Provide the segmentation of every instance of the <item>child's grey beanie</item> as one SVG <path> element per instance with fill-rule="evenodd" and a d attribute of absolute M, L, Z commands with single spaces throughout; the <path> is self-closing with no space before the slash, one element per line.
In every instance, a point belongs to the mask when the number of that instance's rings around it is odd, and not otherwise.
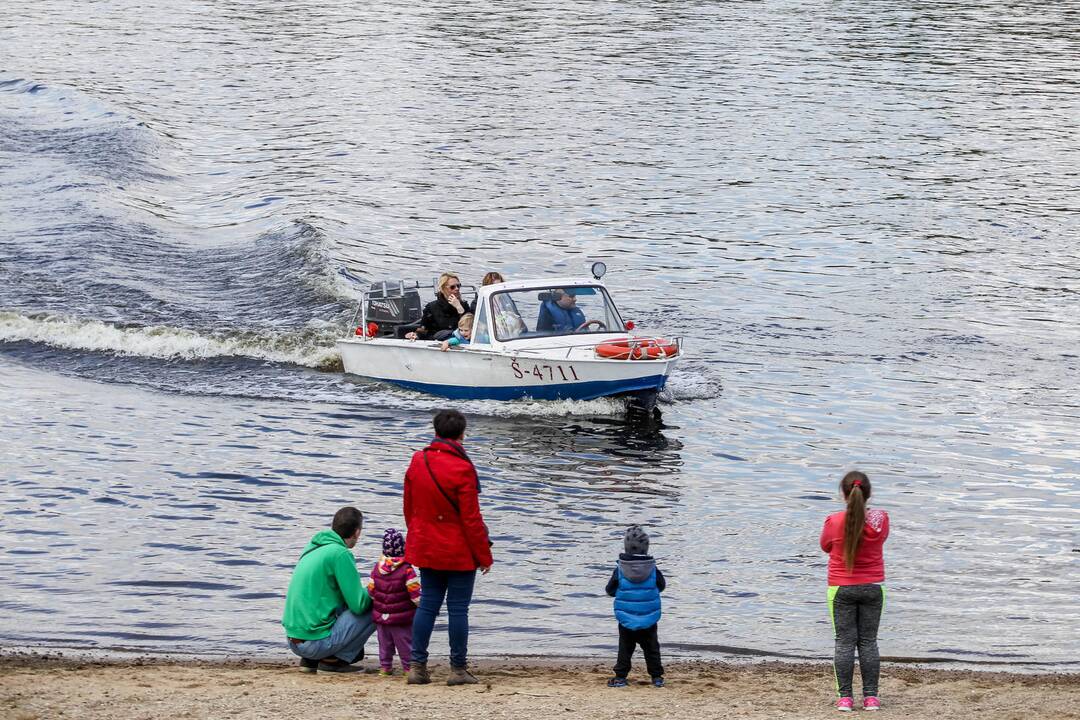
<path fill-rule="evenodd" d="M 625 552 L 628 554 L 647 555 L 649 551 L 649 536 L 639 525 L 634 525 L 626 530 L 624 541 Z"/>

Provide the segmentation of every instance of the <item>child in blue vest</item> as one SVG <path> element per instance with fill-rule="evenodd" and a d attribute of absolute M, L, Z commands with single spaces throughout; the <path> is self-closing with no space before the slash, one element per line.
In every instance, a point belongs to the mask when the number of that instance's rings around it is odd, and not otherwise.
<path fill-rule="evenodd" d="M 661 604 L 660 593 L 666 588 L 666 581 L 649 552 L 649 537 L 641 527 L 634 525 L 626 531 L 624 541 L 625 552 L 620 554 L 618 563 L 606 587 L 607 594 L 615 598 L 614 609 L 619 631 L 619 649 L 613 677 L 608 682 L 608 687 L 618 688 L 628 686 L 627 676 L 631 667 L 631 658 L 637 646 L 641 646 L 654 687 L 664 687 L 663 673 L 658 636 L 658 622 L 661 616 Z"/>

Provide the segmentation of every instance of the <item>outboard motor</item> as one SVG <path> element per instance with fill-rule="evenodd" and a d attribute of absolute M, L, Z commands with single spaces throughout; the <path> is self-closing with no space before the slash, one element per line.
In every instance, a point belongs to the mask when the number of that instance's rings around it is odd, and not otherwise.
<path fill-rule="evenodd" d="M 626 412 L 626 420 L 628 425 L 639 428 L 656 428 L 661 426 L 662 416 L 661 410 L 657 407 L 658 393 L 655 389 L 633 392 L 628 397 Z"/>
<path fill-rule="evenodd" d="M 368 295 L 367 306 L 367 319 L 381 325 L 394 326 L 418 322 L 422 316 L 423 307 L 419 291 L 416 287 L 406 287 L 402 281 L 385 281 L 372 284 Z"/>

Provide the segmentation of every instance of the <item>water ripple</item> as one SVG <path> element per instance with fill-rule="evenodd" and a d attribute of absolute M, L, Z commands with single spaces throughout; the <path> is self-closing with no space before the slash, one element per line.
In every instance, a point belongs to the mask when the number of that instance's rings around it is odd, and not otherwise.
<path fill-rule="evenodd" d="M 1080 477 L 1077 296 L 1080 289 L 1075 126 L 1080 113 L 1080 43 L 1073 4 L 981 4 L 629 3 L 375 4 L 170 1 L 167 24 L 147 24 L 140 3 L 100 5 L 89 23 L 60 0 L 8 1 L 0 34 L 9 62 L 0 75 L 0 415 L 5 472 L 0 549 L 4 642 L 280 653 L 280 597 L 299 549 L 335 506 L 355 502 L 367 515 L 359 562 L 366 572 L 384 526 L 400 526 L 400 474 L 442 400 L 340 377 L 332 341 L 347 329 L 354 293 L 335 273 L 343 263 L 370 280 L 457 270 L 473 282 L 491 268 L 513 277 L 576 273 L 594 258 L 609 262 L 609 283 L 623 313 L 643 329 L 685 336 L 687 354 L 665 394 L 666 428 L 648 435 L 623 427 L 616 403 L 463 403 L 496 545 L 496 570 L 478 586 L 476 652 L 594 654 L 610 650 L 610 608 L 601 594 L 625 524 L 645 522 L 669 581 L 663 631 L 669 645 L 697 655 L 828 656 L 830 647 L 816 534 L 841 469 L 860 464 L 877 480 L 875 500 L 892 512 L 890 611 L 882 650 L 893 657 L 1074 665 Z M 60 633 L 47 624 L 77 596 L 84 617 Z M 950 627 L 965 643 L 940 643 L 940 627 Z"/>

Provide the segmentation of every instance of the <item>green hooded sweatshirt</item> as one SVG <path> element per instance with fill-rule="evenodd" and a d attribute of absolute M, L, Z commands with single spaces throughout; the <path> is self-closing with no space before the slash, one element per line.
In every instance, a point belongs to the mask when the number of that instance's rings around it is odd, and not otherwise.
<path fill-rule="evenodd" d="M 282 623 L 288 637 L 303 640 L 318 640 L 329 636 L 336 619 L 335 609 L 345 605 L 354 613 L 363 614 L 371 608 L 371 601 L 367 591 L 360 581 L 353 554 L 339 535 L 331 530 L 324 530 L 314 535 L 302 554 L 294 570 L 287 592 Z"/>

